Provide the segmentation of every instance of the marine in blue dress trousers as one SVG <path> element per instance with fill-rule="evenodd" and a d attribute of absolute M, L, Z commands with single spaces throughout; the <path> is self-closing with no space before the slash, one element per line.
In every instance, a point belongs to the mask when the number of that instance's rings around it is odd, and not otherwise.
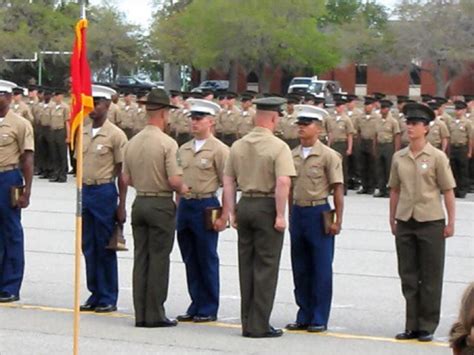
<path fill-rule="evenodd" d="M 118 297 L 118 276 L 116 251 L 106 248 L 110 241 L 116 222 L 124 223 L 126 217 L 125 206 L 127 187 L 122 177 L 122 171 L 123 152 L 127 139 L 124 133 L 116 126 L 106 119 L 111 97 L 115 90 L 105 87 L 93 85 L 92 92 L 95 107 L 89 116 L 93 123 L 84 127 L 83 137 L 84 141 L 83 176 L 83 233 L 82 248 L 86 263 L 87 288 L 92 293 L 85 303 L 81 307 L 81 311 L 94 311 L 100 313 L 115 311 Z M 117 192 L 116 179 L 118 187 Z"/>
<path fill-rule="evenodd" d="M 191 128 L 194 138 L 180 147 L 179 154 L 183 171 L 184 182 L 189 189 L 188 193 L 180 196 L 177 217 L 177 224 L 178 242 L 186 269 L 188 290 L 191 299 L 191 303 L 185 314 L 178 316 L 178 321 L 208 322 L 216 320 L 219 306 L 219 259 L 217 251 L 218 237 L 218 232 L 211 226 L 206 227 L 205 219 L 206 209 L 218 208 L 220 204 L 216 196 L 216 192 L 222 183 L 224 166 L 230 149 L 211 134 L 215 121 L 214 117 L 220 110 L 220 106 L 208 100 L 196 99 L 187 99 L 190 108 Z"/>
<path fill-rule="evenodd" d="M 11 88 L 0 84 L 0 303 L 13 302 L 19 300 L 24 270 L 24 242 L 23 229 L 21 223 L 21 209 L 28 207 L 32 185 L 34 141 L 33 130 L 29 121 L 9 110 L 12 94 Z M 24 192 L 13 207 L 11 199 L 11 188 L 24 185 Z"/>
<path fill-rule="evenodd" d="M 342 161 L 339 153 L 323 144 L 318 139 L 326 112 L 319 108 L 308 105 L 296 105 L 295 110 L 297 117 L 298 133 L 301 144 L 292 151 L 293 159 L 297 175 L 293 180 L 293 187 L 290 199 L 291 206 L 290 214 L 291 257 L 295 288 L 294 292 L 296 301 L 299 308 L 296 318 L 296 322 L 287 325 L 287 330 L 306 330 L 310 332 L 321 332 L 326 331 L 331 307 L 333 274 L 332 265 L 334 254 L 335 235 L 339 234 L 341 228 L 343 209 L 343 198 L 344 194 Z M 323 213 L 332 210 L 327 199 L 332 190 L 334 194 L 335 218 L 330 227 L 329 233 L 325 233 Z"/>

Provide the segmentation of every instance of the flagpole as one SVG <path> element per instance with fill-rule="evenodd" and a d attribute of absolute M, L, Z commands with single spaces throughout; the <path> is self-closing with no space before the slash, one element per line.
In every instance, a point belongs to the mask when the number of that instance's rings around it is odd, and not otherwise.
<path fill-rule="evenodd" d="M 69 137 L 74 140 L 77 136 L 76 145 L 76 184 L 77 188 L 76 201 L 76 219 L 75 254 L 75 271 L 74 294 L 74 310 L 73 343 L 73 355 L 79 355 L 79 342 L 80 320 L 80 284 L 81 262 L 82 238 L 82 191 L 83 169 L 83 138 L 84 104 L 82 99 L 81 103 L 80 123 L 77 132 L 76 137 Z M 86 10 L 84 0 L 81 0 L 81 18 L 86 20 Z"/>

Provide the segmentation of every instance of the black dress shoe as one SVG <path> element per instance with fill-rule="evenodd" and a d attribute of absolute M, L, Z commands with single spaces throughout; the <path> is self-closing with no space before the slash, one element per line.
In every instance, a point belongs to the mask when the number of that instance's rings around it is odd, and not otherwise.
<path fill-rule="evenodd" d="M 143 322 L 141 321 L 139 322 L 135 322 L 135 327 L 144 328 L 146 327 L 146 324 L 143 320 Z"/>
<path fill-rule="evenodd" d="M 19 300 L 19 296 L 8 294 L 10 293 L 2 293 L 0 296 L 0 303 L 7 303 L 14 302 Z"/>
<path fill-rule="evenodd" d="M 359 189 L 357 192 L 357 194 L 367 194 L 367 190 L 365 189 Z"/>
<path fill-rule="evenodd" d="M 177 326 L 178 322 L 175 320 L 165 319 L 165 320 L 157 322 L 146 323 L 145 327 L 150 328 L 170 327 L 172 327 Z"/>
<path fill-rule="evenodd" d="M 308 330 L 307 329 L 309 325 L 308 324 L 294 323 L 289 323 L 291 324 L 287 324 L 285 328 L 290 331 L 304 330 Z"/>
<path fill-rule="evenodd" d="M 269 331 L 265 333 L 261 334 L 253 334 L 249 333 L 248 336 L 248 337 L 253 338 L 272 338 L 281 337 L 283 334 L 283 330 L 281 329 L 276 329 L 272 327 L 271 327 Z"/>
<path fill-rule="evenodd" d="M 377 192 L 373 195 L 374 197 L 379 198 L 385 197 L 385 193 L 380 191 L 378 192 Z"/>
<path fill-rule="evenodd" d="M 407 330 L 404 332 L 400 333 L 395 336 L 395 339 L 400 340 L 407 340 L 414 339 L 418 338 L 420 332 L 411 330 Z"/>
<path fill-rule="evenodd" d="M 117 307 L 113 305 L 106 305 L 102 306 L 98 306 L 95 308 L 95 312 L 98 313 L 108 313 L 113 312 L 117 310 Z"/>
<path fill-rule="evenodd" d="M 60 177 L 55 181 L 59 183 L 63 183 L 67 182 L 67 177 Z"/>
<path fill-rule="evenodd" d="M 57 182 L 58 180 L 58 178 L 57 177 L 53 177 L 48 180 L 50 182 Z"/>
<path fill-rule="evenodd" d="M 80 306 L 80 311 L 83 312 L 94 312 L 96 308 L 96 306 L 91 304 L 87 304 L 87 303 L 85 304 Z"/>
<path fill-rule="evenodd" d="M 423 342 L 431 342 L 433 339 L 433 334 L 427 331 L 424 331 L 422 330 L 418 332 L 418 341 Z"/>
<path fill-rule="evenodd" d="M 310 325 L 307 327 L 307 331 L 310 332 L 318 333 L 325 332 L 327 330 L 327 326 L 325 325 Z"/>
<path fill-rule="evenodd" d="M 217 319 L 217 317 L 215 316 L 196 316 L 194 317 L 193 318 L 193 322 L 197 323 L 212 322 L 216 321 Z"/>
<path fill-rule="evenodd" d="M 183 314 L 185 315 L 181 315 L 177 316 L 177 321 L 182 322 L 192 322 L 194 318 L 194 316 L 187 314 Z"/>
<path fill-rule="evenodd" d="M 39 179 L 49 179 L 52 177 L 46 174 L 43 175 L 39 176 Z"/>

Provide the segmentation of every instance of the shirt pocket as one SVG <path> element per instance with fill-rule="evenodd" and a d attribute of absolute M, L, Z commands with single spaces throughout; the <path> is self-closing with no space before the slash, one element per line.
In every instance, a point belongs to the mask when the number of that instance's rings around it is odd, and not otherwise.
<path fill-rule="evenodd" d="M 313 180 L 319 180 L 323 177 L 324 173 L 323 168 L 322 166 L 311 165 L 306 168 L 306 176 Z"/>
<path fill-rule="evenodd" d="M 15 142 L 15 138 L 13 134 L 5 133 L 4 133 L 0 135 L 0 146 L 3 147 L 9 146 Z"/>

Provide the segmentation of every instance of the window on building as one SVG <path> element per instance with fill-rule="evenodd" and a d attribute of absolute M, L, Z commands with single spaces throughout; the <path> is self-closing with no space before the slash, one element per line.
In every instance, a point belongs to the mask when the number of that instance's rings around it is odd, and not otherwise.
<path fill-rule="evenodd" d="M 356 74 L 356 84 L 359 85 L 366 85 L 367 83 L 367 65 L 365 64 L 358 64 L 355 66 Z"/>

